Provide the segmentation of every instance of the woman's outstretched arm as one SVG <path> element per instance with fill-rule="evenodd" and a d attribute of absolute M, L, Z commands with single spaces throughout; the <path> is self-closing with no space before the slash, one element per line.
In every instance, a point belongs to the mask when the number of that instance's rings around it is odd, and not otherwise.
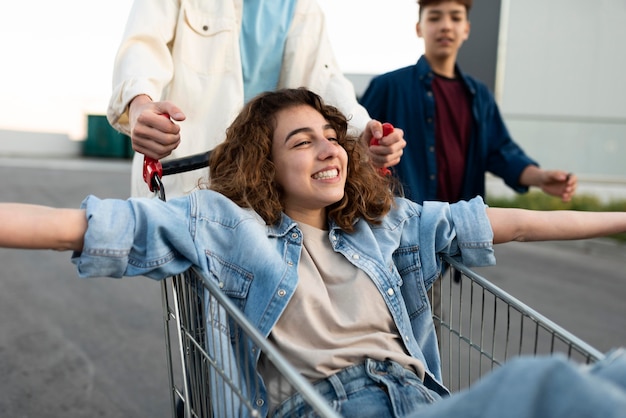
<path fill-rule="evenodd" d="M 606 236 L 626 231 L 626 212 L 596 212 L 574 211 L 541 211 L 506 208 L 494 208 L 488 207 L 487 212 L 494 234 L 494 244 L 515 241 L 538 241 L 583 239 Z"/>
<path fill-rule="evenodd" d="M 87 221 L 85 211 L 81 209 L 62 209 L 28 204 L 0 203 L 0 247 L 10 248 L 67 250 L 81 251 L 83 247 L 83 241 L 87 226 Z"/>

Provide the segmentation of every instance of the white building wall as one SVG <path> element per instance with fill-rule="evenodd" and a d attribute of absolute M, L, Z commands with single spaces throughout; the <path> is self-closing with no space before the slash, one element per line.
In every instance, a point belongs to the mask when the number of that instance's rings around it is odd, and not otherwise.
<path fill-rule="evenodd" d="M 577 173 L 582 180 L 594 181 L 604 179 L 625 182 L 621 187 L 626 187 L 626 85 L 624 79 L 626 72 L 626 56 L 623 41 L 626 36 L 626 0 L 504 0 L 503 4 L 496 95 L 502 112 L 514 138 L 545 167 L 562 167 Z"/>

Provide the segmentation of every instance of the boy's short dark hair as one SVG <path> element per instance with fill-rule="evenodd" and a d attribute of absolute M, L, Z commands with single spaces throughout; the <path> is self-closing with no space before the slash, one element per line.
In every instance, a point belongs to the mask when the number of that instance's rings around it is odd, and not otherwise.
<path fill-rule="evenodd" d="M 453 1 L 462 5 L 465 6 L 468 15 L 473 3 L 473 0 L 417 0 L 420 16 L 423 9 L 423 8 L 431 5 L 435 5 L 441 3 L 445 1 Z"/>

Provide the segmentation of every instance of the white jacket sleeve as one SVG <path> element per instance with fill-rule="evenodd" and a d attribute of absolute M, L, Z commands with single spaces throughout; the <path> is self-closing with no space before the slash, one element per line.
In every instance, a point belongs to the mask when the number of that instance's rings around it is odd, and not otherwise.
<path fill-rule="evenodd" d="M 173 65 L 171 53 L 168 47 L 174 36 L 180 9 L 180 2 L 176 0 L 135 0 L 131 9 L 124 34 L 114 62 L 112 92 L 107 112 L 108 119 L 112 126 L 122 132 L 129 134 L 127 109 L 129 102 L 139 94 L 146 94 L 156 101 L 160 100 L 164 88 L 172 78 L 173 72 Z"/>

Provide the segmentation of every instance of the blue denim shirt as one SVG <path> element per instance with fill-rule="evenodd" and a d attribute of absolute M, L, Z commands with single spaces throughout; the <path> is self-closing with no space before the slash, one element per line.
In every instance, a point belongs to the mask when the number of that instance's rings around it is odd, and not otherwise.
<path fill-rule="evenodd" d="M 219 193 L 202 190 L 166 203 L 157 199 L 103 200 L 90 196 L 83 203 L 88 219 L 83 251 L 72 255 L 80 276 L 108 276 L 115 277 L 144 275 L 158 280 L 184 271 L 193 265 L 219 285 L 263 335 L 268 336 L 281 315 L 294 292 L 298 282 L 298 267 L 303 241 L 302 233 L 295 222 L 284 214 L 277 225 L 266 225 L 255 212 L 240 207 Z M 346 233 L 334 224 L 329 225 L 328 237 L 334 249 L 368 274 L 379 290 L 401 335 L 407 352 L 426 365 L 426 383 L 441 391 L 441 367 L 436 338 L 427 292 L 441 270 L 440 254 L 450 254 L 469 266 L 483 266 L 495 263 L 492 245 L 493 235 L 482 198 L 450 205 L 442 202 L 427 202 L 422 206 L 402 198 L 397 198 L 395 205 L 379 226 L 358 219 L 353 233 Z M 254 369 L 260 352 L 247 346 L 248 364 Z M 253 395 L 257 405 L 267 405 L 265 389 L 261 382 L 260 392 Z"/>
<path fill-rule="evenodd" d="M 422 56 L 416 64 L 387 73 L 374 78 L 361 98 L 361 103 L 368 111 L 372 118 L 385 122 L 390 122 L 396 127 L 403 129 L 407 144 L 400 163 L 392 169 L 404 186 L 406 197 L 419 203 L 437 198 L 437 176 L 435 132 L 435 102 L 432 90 L 432 82 L 434 74 L 426 59 Z M 514 142 L 505 125 L 497 105 L 492 95 L 484 84 L 463 73 L 457 66 L 456 71 L 468 90 L 470 96 L 473 124 L 464 178 L 461 193 L 461 200 L 467 200 L 477 196 L 485 196 L 485 173 L 488 171 L 502 178 L 506 184 L 517 192 L 525 192 L 529 189 L 518 182 L 521 172 L 529 165 L 539 165 L 525 154 L 521 147 Z"/>

